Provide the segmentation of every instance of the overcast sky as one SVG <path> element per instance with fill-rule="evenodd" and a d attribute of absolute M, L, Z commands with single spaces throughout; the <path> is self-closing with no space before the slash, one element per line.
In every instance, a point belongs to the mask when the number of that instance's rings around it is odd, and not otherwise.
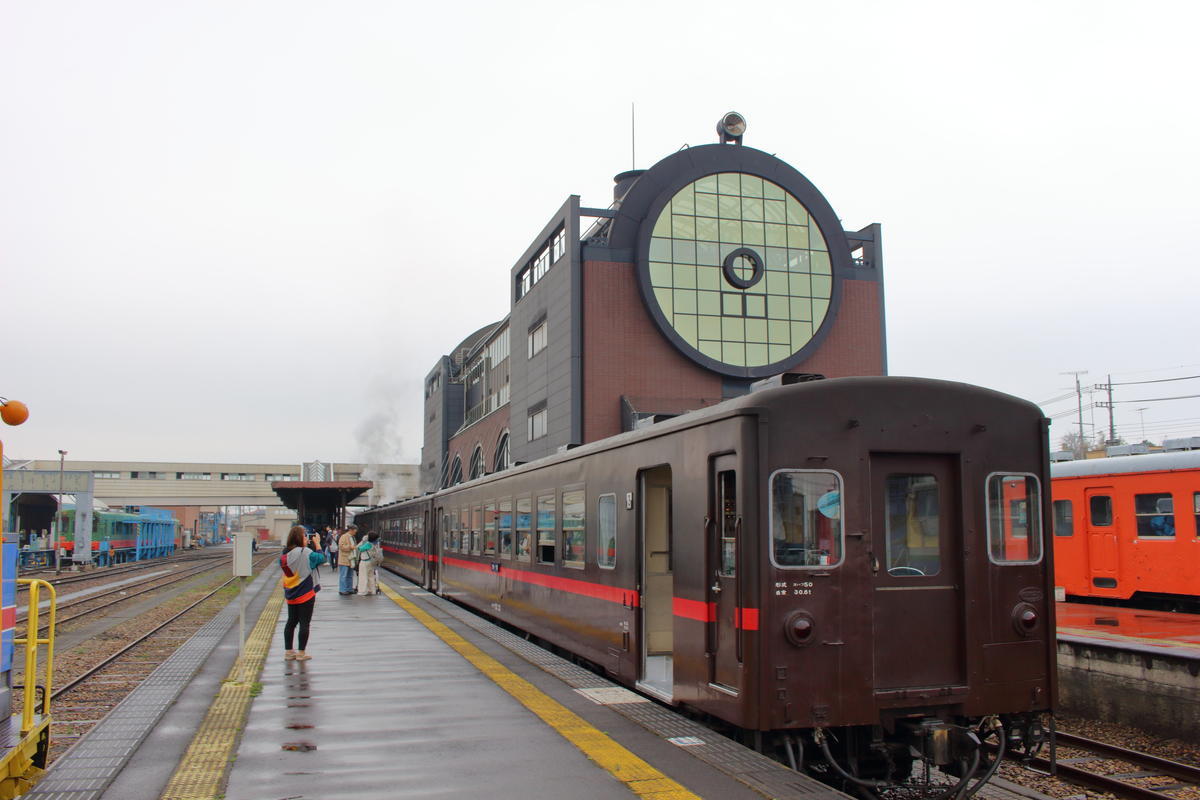
<path fill-rule="evenodd" d="M 744 143 L 780 156 L 814 181 L 849 229 L 882 223 L 890 373 L 965 380 L 1042 402 L 1065 394 L 1079 369 L 1085 385 L 1199 375 L 1196 231 L 1199 215 L 1197 4 L 1190 2 L 652 2 L 424 3 L 287 0 L 0 3 L 0 394 L 29 404 L 29 422 L 0 432 L 10 457 L 87 459 L 285 462 L 367 459 L 363 431 L 382 460 L 417 462 L 421 444 L 421 381 L 437 359 L 470 332 L 507 314 L 509 269 L 569 193 L 596 207 L 609 204 L 612 174 L 631 167 L 630 105 L 636 104 L 636 167 L 647 167 L 683 146 L 713 142 L 717 117 L 733 108 L 749 119 Z M 1200 434 L 1200 399 L 1118 404 L 1117 431 L 1129 437 Z M 1117 401 L 1200 394 L 1200 380 L 1117 387 Z M 1073 410 L 1074 396 L 1044 406 L 1050 415 Z M 1070 429 L 1070 415 L 1054 423 L 1055 441 Z M 1106 411 L 1084 420 L 1107 426 Z"/>

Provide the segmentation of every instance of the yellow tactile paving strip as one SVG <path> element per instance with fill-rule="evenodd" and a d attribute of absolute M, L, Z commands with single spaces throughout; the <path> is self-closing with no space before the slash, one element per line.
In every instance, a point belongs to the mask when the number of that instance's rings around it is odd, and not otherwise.
<path fill-rule="evenodd" d="M 161 800 L 213 800 L 221 796 L 223 783 L 241 731 L 244 726 L 252 696 L 253 684 L 260 676 L 283 603 L 282 593 L 274 592 L 261 613 L 245 645 L 242 658 L 236 660 L 180 763 L 161 796 Z"/>
<path fill-rule="evenodd" d="M 657 800 L 699 800 L 699 796 L 674 781 L 517 675 L 414 604 L 386 586 L 381 584 L 384 594 L 419 621 L 488 677 L 574 745 L 590 759 L 622 782 L 637 796 Z"/>

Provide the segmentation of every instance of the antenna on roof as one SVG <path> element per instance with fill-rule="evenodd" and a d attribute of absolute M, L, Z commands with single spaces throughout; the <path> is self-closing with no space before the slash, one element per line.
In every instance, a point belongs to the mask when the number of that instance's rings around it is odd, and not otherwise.
<path fill-rule="evenodd" d="M 635 102 L 631 102 L 631 169 L 636 169 L 636 127 Z"/>

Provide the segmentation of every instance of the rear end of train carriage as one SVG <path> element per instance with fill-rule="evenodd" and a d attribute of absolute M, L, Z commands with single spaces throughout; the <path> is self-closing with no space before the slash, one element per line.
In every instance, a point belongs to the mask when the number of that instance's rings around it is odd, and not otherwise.
<path fill-rule="evenodd" d="M 801 391 L 769 390 L 755 396 L 760 412 L 758 482 L 756 542 L 736 542 L 740 521 L 730 526 L 722 549 L 757 555 L 758 596 L 743 601 L 757 605 L 757 645 L 742 667 L 757 682 L 758 730 L 770 732 L 785 757 L 861 793 L 924 779 L 923 762 L 957 777 L 960 792 L 990 777 L 1002 751 L 1039 749 L 1056 693 L 1052 571 L 1047 520 L 1049 501 L 1046 420 L 1034 404 L 985 389 L 941 381 L 899 378 L 851 378 L 805 384 Z M 718 612 L 725 591 L 719 564 L 713 585 Z"/>

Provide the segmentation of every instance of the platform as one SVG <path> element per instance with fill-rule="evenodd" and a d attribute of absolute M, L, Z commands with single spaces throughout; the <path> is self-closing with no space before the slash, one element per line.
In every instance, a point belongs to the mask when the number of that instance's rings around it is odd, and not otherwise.
<path fill-rule="evenodd" d="M 1169 738 L 1194 739 L 1200 736 L 1200 615 L 1158 612 L 1088 604 L 1060 603 L 1056 607 L 1058 679 L 1060 710 L 1080 716 L 1122 723 Z"/>
<path fill-rule="evenodd" d="M 34 791 L 39 796 L 77 800 L 223 797 L 229 800 L 404 797 L 573 798 L 845 798 L 841 794 L 710 731 L 664 707 L 551 654 L 403 580 L 385 574 L 385 593 L 374 597 L 338 596 L 326 571 L 326 590 L 319 595 L 307 663 L 283 659 L 281 595 L 268 574 L 255 580 L 247 619 L 246 659 L 236 660 L 237 624 L 165 713 L 154 716 L 133 702 L 133 718 L 122 718 L 124 704 L 56 764 Z M 124 751 L 121 756 L 101 757 L 113 747 Z M 145 731 L 132 730 L 137 719 L 145 722 Z M 105 744 L 105 722 L 115 741 Z"/>
<path fill-rule="evenodd" d="M 1057 629 L 1059 641 L 1102 644 L 1152 654 L 1159 654 L 1200 660 L 1200 615 L 1150 611 L 1108 606 L 1077 603 L 1057 603 L 1056 607 Z"/>

